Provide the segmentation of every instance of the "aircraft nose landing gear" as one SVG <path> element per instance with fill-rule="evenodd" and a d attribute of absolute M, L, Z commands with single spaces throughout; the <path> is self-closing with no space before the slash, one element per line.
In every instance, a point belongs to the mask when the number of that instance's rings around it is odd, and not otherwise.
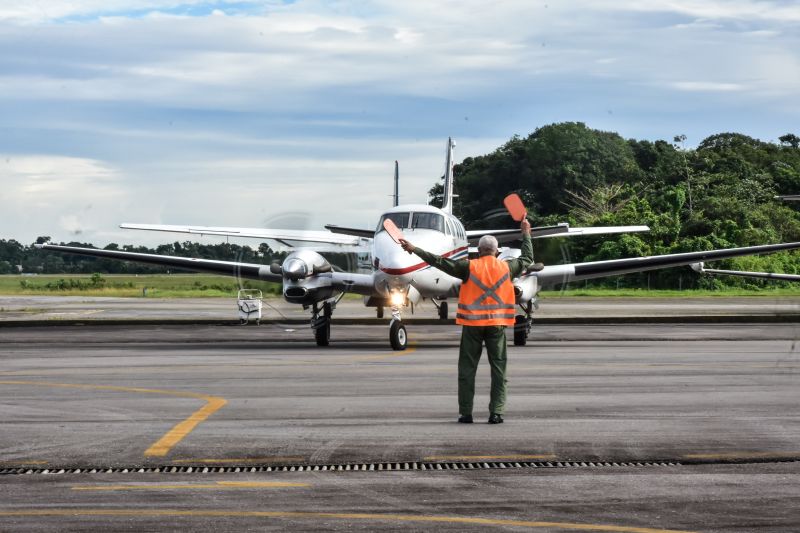
<path fill-rule="evenodd" d="M 393 293 L 390 299 L 392 306 L 391 310 L 392 318 L 390 325 L 389 338 L 392 349 L 398 351 L 406 349 L 408 344 L 408 338 L 405 326 L 401 323 L 400 306 L 405 300 L 405 295 L 400 293 Z"/>
<path fill-rule="evenodd" d="M 393 319 L 390 324 L 390 343 L 393 350 L 406 350 L 408 343 L 408 339 L 406 329 L 400 320 Z"/>

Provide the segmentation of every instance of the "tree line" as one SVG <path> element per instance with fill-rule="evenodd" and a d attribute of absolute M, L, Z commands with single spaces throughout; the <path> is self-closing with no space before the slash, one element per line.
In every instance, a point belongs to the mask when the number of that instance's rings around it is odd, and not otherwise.
<path fill-rule="evenodd" d="M 537 259 L 552 264 L 705 250 L 800 240 L 800 213 L 795 204 L 779 202 L 774 195 L 800 194 L 800 138 L 791 133 L 781 136 L 778 143 L 766 142 L 738 133 L 720 133 L 704 139 L 696 148 L 685 148 L 686 136 L 676 135 L 671 142 L 624 139 L 618 133 L 595 130 L 578 121 L 543 126 L 524 138 L 516 136 L 488 155 L 467 158 L 454 167 L 455 191 L 459 196 L 455 211 L 469 229 L 514 226 L 502 207 L 502 199 L 511 192 L 519 193 L 538 226 L 566 222 L 573 226 L 648 225 L 652 231 L 614 236 L 537 240 L 534 245 Z M 637 287 L 646 283 L 655 288 L 711 288 L 723 286 L 766 287 L 776 283 L 738 278 L 713 278 L 694 275 L 685 267 L 621 277 L 622 286 Z M 789 252 L 767 256 L 738 258 L 714 263 L 716 268 L 800 273 L 800 255 Z M 431 204 L 441 205 L 442 183 L 438 183 L 430 190 Z M 620 279 L 593 281 L 593 285 L 618 286 Z"/>
<path fill-rule="evenodd" d="M 25 273 L 60 274 L 89 274 L 93 273 L 116 274 L 146 274 L 165 273 L 175 269 L 159 266 L 153 266 L 117 260 L 58 253 L 37 249 L 34 244 L 26 245 L 13 240 L 0 240 L 0 274 L 18 273 L 20 269 Z M 152 248 L 141 246 L 109 244 L 103 249 L 163 255 L 265 264 L 282 260 L 286 254 L 273 251 L 267 244 L 263 243 L 256 248 L 227 243 L 207 244 L 187 241 L 165 244 Z M 77 242 L 61 243 L 63 245 L 96 248 L 93 244 Z M 50 242 L 50 237 L 43 236 L 36 239 L 36 244 Z"/>

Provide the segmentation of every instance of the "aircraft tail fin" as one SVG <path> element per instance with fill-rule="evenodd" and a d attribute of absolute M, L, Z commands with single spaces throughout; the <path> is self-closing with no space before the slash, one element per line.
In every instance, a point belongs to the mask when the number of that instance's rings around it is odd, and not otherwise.
<path fill-rule="evenodd" d="M 448 138 L 447 145 L 443 195 L 442 211 L 452 214 L 453 203 L 453 199 L 456 195 L 453 194 L 453 150 L 455 146 L 455 142 L 450 138 Z"/>

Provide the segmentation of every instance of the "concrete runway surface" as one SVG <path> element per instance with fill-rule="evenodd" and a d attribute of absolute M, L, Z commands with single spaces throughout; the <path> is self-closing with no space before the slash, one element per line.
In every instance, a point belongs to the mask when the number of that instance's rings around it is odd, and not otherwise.
<path fill-rule="evenodd" d="M 486 425 L 489 380 L 486 360 L 479 369 L 475 425 L 456 424 L 456 365 L 459 330 L 456 326 L 410 326 L 411 347 L 402 353 L 388 350 L 386 326 L 338 326 L 327 349 L 316 348 L 306 327 L 260 326 L 66 326 L 2 328 L 0 341 L 0 531 L 102 530 L 107 531 L 215 530 L 220 531 L 430 531 L 613 531 L 647 533 L 670 531 L 800 531 L 800 324 L 628 325 L 545 325 L 536 327 L 528 347 L 509 346 L 509 402 L 504 425 Z"/>
<path fill-rule="evenodd" d="M 22 320 L 87 320 L 209 320 L 236 321 L 238 317 L 236 298 L 193 298 L 171 299 L 64 296 L 0 296 L 0 322 Z M 535 320 L 555 321 L 578 318 L 589 320 L 638 317 L 684 318 L 699 317 L 764 317 L 791 316 L 796 322 L 800 316 L 800 299 L 793 297 L 777 297 L 651 298 L 640 297 L 632 298 L 563 298 L 553 295 L 541 300 L 539 309 L 535 314 Z M 268 298 L 264 300 L 263 313 L 264 320 L 310 320 L 310 312 L 297 305 L 287 303 L 281 298 Z M 375 308 L 364 308 L 361 298 L 347 298 L 338 303 L 333 319 L 375 318 Z M 432 319 L 438 315 L 432 303 L 425 301 L 418 305 L 414 314 L 404 311 L 404 318 Z M 449 303 L 452 317 L 455 301 Z"/>

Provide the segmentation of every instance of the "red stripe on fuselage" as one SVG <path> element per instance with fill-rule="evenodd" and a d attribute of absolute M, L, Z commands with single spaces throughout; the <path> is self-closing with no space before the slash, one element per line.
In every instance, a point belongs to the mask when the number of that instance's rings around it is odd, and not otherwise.
<path fill-rule="evenodd" d="M 429 265 L 424 262 L 422 262 L 405 268 L 380 268 L 381 271 L 387 274 L 392 275 L 401 275 L 416 271 Z M 467 247 L 461 247 L 440 255 L 446 258 L 454 255 L 462 251 L 467 250 Z"/>

